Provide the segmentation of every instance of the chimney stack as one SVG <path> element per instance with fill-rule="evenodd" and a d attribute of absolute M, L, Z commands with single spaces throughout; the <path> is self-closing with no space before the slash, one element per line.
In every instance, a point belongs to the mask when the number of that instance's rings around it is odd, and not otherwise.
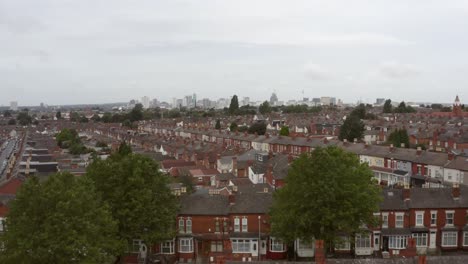
<path fill-rule="evenodd" d="M 455 200 L 458 200 L 460 196 L 460 188 L 458 183 L 454 183 L 452 189 L 452 195 Z"/>
<path fill-rule="evenodd" d="M 405 148 L 405 143 L 401 143 L 401 148 Z"/>
<path fill-rule="evenodd" d="M 455 155 L 451 152 L 449 152 L 448 155 L 448 160 L 450 161 L 454 160 Z"/>
<path fill-rule="evenodd" d="M 394 148 L 394 145 L 392 144 L 390 144 L 389 148 L 389 152 L 393 152 Z"/>
<path fill-rule="evenodd" d="M 237 188 L 233 188 L 233 192 L 234 193 L 230 194 L 228 198 L 229 200 L 230 205 L 236 204 L 235 203 L 235 193 L 238 191 L 234 191 L 234 189 L 235 189 Z M 236 187 L 238 186 L 233 186 Z"/>
<path fill-rule="evenodd" d="M 237 173 L 237 156 L 233 156 L 235 157 L 232 157 L 232 172 L 236 177 L 238 176 Z"/>
<path fill-rule="evenodd" d="M 403 197 L 404 201 L 409 201 L 410 199 L 410 190 L 411 192 L 409 185 L 410 184 L 405 184 L 404 186 L 403 193 Z"/>
<path fill-rule="evenodd" d="M 422 153 L 422 148 L 421 147 L 417 147 L 417 152 L 416 153 L 419 157 Z"/>

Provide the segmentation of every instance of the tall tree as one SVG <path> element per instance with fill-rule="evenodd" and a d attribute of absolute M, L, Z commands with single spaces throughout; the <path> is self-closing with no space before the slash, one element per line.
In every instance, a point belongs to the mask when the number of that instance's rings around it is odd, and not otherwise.
<path fill-rule="evenodd" d="M 215 129 L 219 130 L 220 128 L 221 130 L 221 124 L 219 118 L 216 122 L 215 127 Z"/>
<path fill-rule="evenodd" d="M 229 129 L 230 127 L 230 131 L 236 131 L 238 127 L 237 123 L 235 122 L 233 122 L 231 123 Z"/>
<path fill-rule="evenodd" d="M 355 139 L 359 140 L 363 138 L 365 128 L 364 127 L 364 123 L 355 115 L 351 115 L 349 116 L 348 116 L 343 124 L 340 129 L 339 138 L 341 140 L 346 139 L 349 141 L 354 141 L 354 138 Z"/>
<path fill-rule="evenodd" d="M 151 158 L 138 154 L 128 153 L 127 155 L 115 153 L 105 160 L 95 159 L 93 163 L 89 165 L 86 175 L 92 179 L 95 184 L 97 191 L 110 206 L 113 217 L 118 221 L 118 233 L 120 238 L 126 241 L 130 244 L 133 239 L 141 239 L 149 245 L 169 239 L 173 238 L 174 232 L 176 215 L 178 208 L 178 203 L 168 186 L 169 182 L 169 178 L 160 172 L 158 166 Z"/>
<path fill-rule="evenodd" d="M 12 115 L 10 111 L 9 110 L 5 110 L 3 113 L 3 117 L 7 118 L 5 117 L 11 117 Z"/>
<path fill-rule="evenodd" d="M 282 126 L 279 134 L 282 136 L 289 136 L 289 127 L 287 126 Z"/>
<path fill-rule="evenodd" d="M 229 108 L 229 114 L 233 115 L 233 114 L 237 113 L 236 112 L 239 108 L 238 98 L 237 95 L 234 95 L 231 100 Z"/>
<path fill-rule="evenodd" d="M 28 113 L 27 111 L 23 111 L 19 113 L 16 118 L 18 122 L 21 126 L 26 126 L 32 123 L 32 118 Z"/>
<path fill-rule="evenodd" d="M 248 129 L 248 133 L 252 134 L 257 133 L 257 135 L 264 135 L 266 132 L 266 127 L 267 127 L 265 123 L 261 122 L 259 122 L 252 124 Z"/>
<path fill-rule="evenodd" d="M 139 121 L 143 119 L 143 105 L 141 104 L 136 104 L 134 108 L 130 111 L 129 116 L 129 120 L 132 122 Z"/>
<path fill-rule="evenodd" d="M 392 107 L 393 109 L 393 107 L 391 103 L 391 100 L 389 99 L 387 99 L 384 104 L 383 109 L 383 113 L 392 113 L 393 111 Z"/>
<path fill-rule="evenodd" d="M 390 134 L 388 138 L 388 142 L 392 144 L 396 147 L 400 147 L 402 143 L 405 144 L 405 148 L 409 148 L 410 143 L 409 141 L 409 137 L 406 129 L 397 129 Z"/>
<path fill-rule="evenodd" d="M 321 239 L 332 244 L 338 241 L 338 236 L 343 233 L 351 235 L 360 231 L 362 223 L 375 224 L 373 213 L 379 210 L 380 192 L 378 186 L 372 181 L 373 175 L 367 164 L 361 164 L 357 156 L 336 147 L 318 148 L 311 153 L 305 153 L 293 162 L 286 179 L 286 185 L 274 193 L 274 201 L 270 212 L 271 218 L 272 235 L 282 239 L 286 242 L 292 242 L 297 238 L 310 242 L 312 238 Z"/>
<path fill-rule="evenodd" d="M 57 119 L 61 119 L 62 118 L 61 113 L 61 111 L 57 111 L 56 113 L 56 117 Z"/>
<path fill-rule="evenodd" d="M 0 263 L 110 263 L 122 251 L 125 244 L 117 238 L 117 222 L 113 220 L 108 206 L 104 203 L 97 194 L 92 182 L 88 178 L 82 177 L 78 178 L 68 173 L 60 173 L 49 177 L 47 181 L 41 183 L 35 176 L 30 178 L 22 185 L 15 198 L 10 205 L 10 210 L 6 222 L 6 231 L 0 238 L 0 242 L 4 243 L 5 250 L 0 255 Z"/>
<path fill-rule="evenodd" d="M 269 102 L 268 101 L 264 101 L 259 107 L 259 111 L 262 115 L 263 114 L 271 113 L 272 110 Z"/>

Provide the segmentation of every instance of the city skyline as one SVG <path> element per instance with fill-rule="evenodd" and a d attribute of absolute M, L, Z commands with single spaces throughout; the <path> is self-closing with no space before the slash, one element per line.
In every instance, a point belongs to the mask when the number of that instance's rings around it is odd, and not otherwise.
<path fill-rule="evenodd" d="M 46 0 L 38 2 L 5 0 L 0 3 L 0 69 L 2 98 L 0 104 L 6 106 L 11 101 L 18 101 L 20 105 L 38 105 L 41 101 L 51 105 L 89 104 L 121 102 L 146 96 L 169 102 L 173 96 L 180 98 L 195 91 L 200 98 L 218 98 L 233 94 L 258 100 L 267 99 L 274 90 L 284 101 L 305 97 L 334 96 L 346 102 L 373 101 L 377 98 L 391 98 L 396 101 L 420 101 L 450 103 L 455 94 L 468 99 L 468 65 L 466 21 L 468 5 L 465 1 L 405 1 L 379 2 L 364 0 L 349 2 L 336 0 L 287 2 L 259 0 L 255 1 L 141 1 L 134 3 L 123 1 L 64 1 Z"/>

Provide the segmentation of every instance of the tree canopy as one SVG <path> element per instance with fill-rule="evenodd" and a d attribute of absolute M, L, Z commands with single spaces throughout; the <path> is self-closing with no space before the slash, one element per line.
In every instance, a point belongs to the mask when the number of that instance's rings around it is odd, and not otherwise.
<path fill-rule="evenodd" d="M 410 145 L 409 138 L 408 134 L 406 129 L 397 129 L 390 134 L 388 138 L 388 142 L 392 144 L 396 147 L 401 147 L 402 142 L 404 145 L 405 143 L 405 148 L 409 148 Z"/>
<path fill-rule="evenodd" d="M 229 108 L 229 114 L 233 115 L 233 114 L 237 113 L 236 112 L 239 108 L 238 98 L 237 95 L 234 95 L 231 100 Z"/>
<path fill-rule="evenodd" d="M 95 184 L 96 189 L 106 203 L 110 204 L 112 215 L 118 222 L 118 236 L 129 243 L 134 239 L 141 239 L 150 245 L 173 237 L 174 233 L 175 222 L 178 205 L 176 200 L 168 186 L 169 178 L 160 172 L 157 164 L 150 158 L 142 155 L 129 153 L 121 148 L 123 150 L 113 154 L 105 160 L 96 159 L 89 166 L 87 170 L 87 177 L 91 178 Z"/>
<path fill-rule="evenodd" d="M 5 250 L 0 255 L 0 262 L 7 263 L 111 263 L 117 254 L 123 250 L 124 243 L 117 237 L 117 222 L 113 220 L 108 206 L 104 204 L 96 192 L 92 182 L 87 178 L 83 177 L 77 178 L 68 173 L 59 173 L 49 177 L 47 181 L 41 183 L 36 177 L 29 178 L 22 186 L 9 206 L 10 210 L 6 222 L 6 232 L 0 237 L 0 241 L 4 243 Z"/>
<path fill-rule="evenodd" d="M 266 123 L 262 122 L 257 122 L 253 124 L 248 128 L 248 133 L 252 134 L 257 133 L 257 135 L 264 135 L 266 132 L 266 127 L 267 127 Z"/>
<path fill-rule="evenodd" d="M 289 127 L 287 126 L 282 126 L 279 134 L 282 136 L 289 136 Z"/>
<path fill-rule="evenodd" d="M 219 118 L 217 121 L 216 119 L 215 129 L 219 129 L 217 130 L 221 129 L 221 124 Z"/>
<path fill-rule="evenodd" d="M 392 107 L 393 109 L 393 107 L 390 99 L 387 99 L 384 104 L 383 109 L 383 113 L 392 113 L 393 111 Z"/>
<path fill-rule="evenodd" d="M 21 126 L 26 126 L 32 123 L 32 118 L 29 114 L 28 111 L 23 111 L 19 113 L 16 118 L 18 122 Z"/>
<path fill-rule="evenodd" d="M 359 140 L 363 138 L 364 132 L 364 123 L 355 115 L 351 115 L 349 116 L 348 116 L 343 124 L 340 129 L 339 138 L 341 140 L 347 139 L 347 140 L 352 142 L 355 139 Z"/>
<path fill-rule="evenodd" d="M 378 204 L 381 198 L 378 187 L 372 179 L 373 175 L 367 164 L 361 164 L 357 156 L 336 147 L 318 148 L 311 153 L 305 153 L 293 162 L 286 178 L 286 185 L 274 193 L 274 199 L 270 214 L 271 220 L 272 235 L 291 243 L 297 238 L 310 242 L 312 238 L 324 240 L 329 243 L 338 242 L 338 235 L 343 233 L 351 235 L 360 231 L 362 223 L 375 224 L 374 212 L 378 211 Z"/>
<path fill-rule="evenodd" d="M 259 107 L 259 111 L 261 114 L 265 114 L 273 112 L 272 111 L 272 109 L 269 102 L 268 101 L 264 101 Z"/>
<path fill-rule="evenodd" d="M 237 123 L 235 122 L 233 122 L 231 123 L 229 129 L 230 127 L 230 131 L 236 131 L 238 127 Z"/>
<path fill-rule="evenodd" d="M 81 141 L 81 140 L 76 130 L 72 129 L 64 128 L 55 136 L 58 146 L 64 149 L 68 149 L 71 154 L 77 155 L 81 154 L 88 153 L 90 150 L 85 147 Z"/>

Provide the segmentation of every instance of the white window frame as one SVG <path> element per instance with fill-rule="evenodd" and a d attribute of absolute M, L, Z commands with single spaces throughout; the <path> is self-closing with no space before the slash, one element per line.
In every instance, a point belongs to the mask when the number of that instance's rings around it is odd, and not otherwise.
<path fill-rule="evenodd" d="M 0 218 L 0 232 L 6 231 L 5 230 L 5 218 L 1 217 Z"/>
<path fill-rule="evenodd" d="M 185 233 L 185 222 L 184 218 L 179 218 L 179 233 L 183 233 L 181 234 Z"/>
<path fill-rule="evenodd" d="M 386 212 L 387 213 L 382 213 L 382 228 L 388 228 L 388 218 L 389 220 L 388 215 L 390 215 Z"/>
<path fill-rule="evenodd" d="M 396 213 L 395 214 L 395 228 L 403 228 L 404 226 L 404 213 L 400 212 Z M 399 217 L 401 217 L 401 220 L 398 220 Z M 398 223 L 402 222 L 401 223 L 401 224 Z"/>
<path fill-rule="evenodd" d="M 423 227 L 424 225 L 424 211 L 416 211 L 415 214 L 415 226 L 419 227 Z"/>
<path fill-rule="evenodd" d="M 192 253 L 193 251 L 193 238 L 180 238 L 179 241 L 179 252 L 182 253 Z"/>
<path fill-rule="evenodd" d="M 232 253 L 250 253 L 251 251 L 251 240 L 249 239 L 231 239 L 232 247 Z"/>
<path fill-rule="evenodd" d="M 141 239 L 133 239 L 132 242 L 132 253 L 139 253 L 140 251 L 140 247 L 143 242 Z"/>
<path fill-rule="evenodd" d="M 235 217 L 234 220 L 234 232 L 240 232 L 240 219 L 239 217 Z"/>
<path fill-rule="evenodd" d="M 428 233 L 413 233 L 412 236 L 414 238 L 416 245 L 416 247 L 427 247 L 428 245 Z"/>
<path fill-rule="evenodd" d="M 160 252 L 163 254 L 174 254 L 175 252 L 175 241 L 173 240 L 169 240 L 162 242 L 160 245 Z M 168 252 L 166 252 L 164 251 L 168 249 L 169 249 Z"/>
<path fill-rule="evenodd" d="M 358 248 L 371 248 L 371 235 L 369 234 L 356 234 L 355 239 L 355 247 Z"/>
<path fill-rule="evenodd" d="M 217 241 L 211 241 L 210 246 L 210 252 L 223 252 L 224 248 L 223 241 L 219 241 L 221 240 Z"/>
<path fill-rule="evenodd" d="M 463 246 L 468 246 L 468 231 L 464 231 L 466 232 L 463 232 Z"/>
<path fill-rule="evenodd" d="M 457 247 L 458 245 L 458 232 L 456 231 L 443 231 L 442 234 L 442 239 L 441 246 L 444 247 Z M 455 244 L 451 244 L 447 243 L 448 241 L 449 243 L 449 239 L 455 241 Z"/>
<path fill-rule="evenodd" d="M 191 234 L 192 232 L 192 220 L 189 216 L 186 220 L 186 232 L 187 234 Z"/>
<path fill-rule="evenodd" d="M 437 216 L 438 212 L 436 211 L 431 211 L 431 221 L 430 225 L 433 226 L 437 226 Z"/>
<path fill-rule="evenodd" d="M 388 237 L 389 249 L 406 249 L 408 242 L 408 240 L 409 236 L 390 236 Z"/>
<path fill-rule="evenodd" d="M 247 217 L 243 217 L 242 220 L 242 232 L 248 232 L 248 221 Z"/>
<path fill-rule="evenodd" d="M 270 237 L 270 252 L 284 252 L 286 251 L 286 247 L 282 240 L 274 238 L 275 237 Z"/>
<path fill-rule="evenodd" d="M 445 226 L 453 226 L 454 224 L 455 212 L 452 210 L 448 211 L 446 211 L 445 214 Z M 451 215 L 451 218 L 450 218 L 447 216 Z M 449 223 L 449 219 L 450 221 L 452 223 Z"/>

